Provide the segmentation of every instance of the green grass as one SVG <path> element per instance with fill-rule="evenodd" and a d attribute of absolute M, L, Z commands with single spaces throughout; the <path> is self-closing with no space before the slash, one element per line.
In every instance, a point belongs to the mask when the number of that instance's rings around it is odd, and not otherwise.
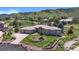
<path fill-rule="evenodd" d="M 69 41 L 79 36 L 79 24 L 72 24 L 73 27 L 74 27 L 74 34 L 71 35 L 63 34 L 66 37 L 59 41 L 58 44 L 60 44 L 61 47 L 57 48 L 55 51 L 64 51 L 64 44 L 65 42 Z M 65 28 L 64 31 L 65 33 L 67 32 L 68 28 Z M 71 26 L 71 25 L 66 25 L 66 26 Z M 62 47 L 62 48 L 61 48 Z"/>
<path fill-rule="evenodd" d="M 18 20 L 19 24 L 20 23 L 22 24 L 18 26 L 21 28 L 22 27 L 33 26 L 33 24 L 34 26 L 33 21 L 30 21 L 26 20 L 28 21 L 24 20 L 20 21 L 22 20 Z"/>
<path fill-rule="evenodd" d="M 39 42 L 34 42 L 32 41 L 33 37 L 33 35 L 29 35 L 29 36 L 25 38 L 20 42 L 27 44 L 33 45 L 38 47 L 42 47 L 42 48 L 46 46 L 51 42 L 53 41 L 54 43 L 56 41 L 56 37 L 54 36 L 47 36 L 43 35 L 41 36 L 46 37 L 46 40 Z"/>
<path fill-rule="evenodd" d="M 75 36 L 79 36 L 79 24 L 73 24 L 71 25 L 65 25 L 68 26 L 73 26 L 74 28 L 74 34 Z M 65 32 L 67 32 L 68 28 L 65 28 Z"/>
<path fill-rule="evenodd" d="M 63 38 L 57 43 L 61 46 L 59 47 L 54 51 L 64 51 L 64 43 L 71 40 L 77 36 L 71 35 L 65 35 L 65 38 Z"/>
<path fill-rule="evenodd" d="M 3 41 L 8 41 L 12 39 L 12 36 L 7 34 L 5 36 L 4 34 Z"/>

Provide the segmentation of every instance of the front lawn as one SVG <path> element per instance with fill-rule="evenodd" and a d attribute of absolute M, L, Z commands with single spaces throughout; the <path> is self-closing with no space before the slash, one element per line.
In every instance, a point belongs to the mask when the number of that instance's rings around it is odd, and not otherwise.
<path fill-rule="evenodd" d="M 33 42 L 32 40 L 34 36 L 35 35 L 29 35 L 29 36 L 25 38 L 20 42 L 27 44 L 33 45 L 38 47 L 42 47 L 42 48 L 46 46 L 51 42 L 55 42 L 57 38 L 58 37 L 52 36 L 40 35 L 38 36 L 42 36 L 47 38 L 43 41 L 39 42 Z"/>

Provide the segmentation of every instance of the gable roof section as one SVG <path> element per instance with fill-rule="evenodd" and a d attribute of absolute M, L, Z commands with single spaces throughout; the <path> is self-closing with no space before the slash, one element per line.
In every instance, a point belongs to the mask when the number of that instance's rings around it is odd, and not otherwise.
<path fill-rule="evenodd" d="M 35 29 L 40 27 L 44 29 L 51 30 L 62 30 L 60 28 L 53 26 L 41 25 L 34 25 L 36 26 L 31 26 L 22 28 L 20 29 L 29 30 L 35 30 Z"/>

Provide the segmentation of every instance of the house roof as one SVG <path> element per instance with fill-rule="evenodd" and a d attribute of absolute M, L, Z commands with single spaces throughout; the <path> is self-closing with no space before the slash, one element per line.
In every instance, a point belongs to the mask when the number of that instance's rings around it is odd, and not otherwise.
<path fill-rule="evenodd" d="M 30 27 L 24 27 L 20 29 L 27 30 L 34 30 L 36 29 L 32 26 L 28 26 Z"/>
<path fill-rule="evenodd" d="M 48 21 L 48 19 L 44 19 L 44 21 Z"/>
<path fill-rule="evenodd" d="M 6 22 L 0 21 L 0 23 L 4 23 Z"/>
<path fill-rule="evenodd" d="M 62 19 L 59 21 L 72 21 L 74 19 L 71 18 L 67 18 L 69 19 Z"/>
<path fill-rule="evenodd" d="M 62 30 L 60 28 L 53 26 L 41 25 L 35 25 L 37 26 L 33 26 L 21 28 L 21 29 L 28 30 L 35 30 L 37 28 L 42 27 L 43 29 L 54 30 Z"/>

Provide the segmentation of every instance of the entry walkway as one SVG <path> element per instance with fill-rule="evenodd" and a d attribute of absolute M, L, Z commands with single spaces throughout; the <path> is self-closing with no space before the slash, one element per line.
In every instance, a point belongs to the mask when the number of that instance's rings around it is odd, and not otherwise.
<path fill-rule="evenodd" d="M 13 35 L 17 38 L 15 40 L 10 43 L 13 44 L 19 44 L 21 40 L 22 40 L 30 34 L 24 34 L 18 33 L 14 33 Z"/>

